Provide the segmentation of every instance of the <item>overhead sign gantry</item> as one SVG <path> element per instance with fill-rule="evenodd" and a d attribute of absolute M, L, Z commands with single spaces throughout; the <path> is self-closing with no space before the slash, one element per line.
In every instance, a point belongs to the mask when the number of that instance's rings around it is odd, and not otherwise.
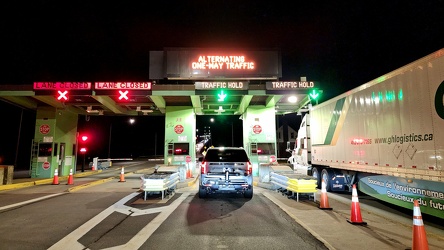
<path fill-rule="evenodd" d="M 49 133 L 43 134 L 36 129 L 36 140 L 54 147 L 54 152 L 64 152 L 72 152 L 72 145 L 76 138 L 75 129 L 71 126 L 77 122 L 77 114 L 88 115 L 164 115 L 166 120 L 165 135 L 166 144 L 181 145 L 189 149 L 194 149 L 195 127 L 195 116 L 216 114 L 239 115 L 244 124 L 243 135 L 244 146 L 256 162 L 264 162 L 275 154 L 276 128 L 274 123 L 276 115 L 296 112 L 309 102 L 308 93 L 316 97 L 317 83 L 312 81 L 282 81 L 281 58 L 278 50 L 252 50 L 167 48 L 163 51 L 150 51 L 149 81 L 102 81 L 62 82 L 40 81 L 28 86 L 0 85 L 0 99 L 27 108 L 37 110 L 36 126 L 48 128 Z M 55 165 L 59 167 L 59 173 L 66 174 L 69 164 L 74 164 L 73 156 L 68 154 L 58 156 L 44 162 L 50 162 L 50 170 Z M 176 150 L 173 145 L 165 149 L 165 159 L 171 158 L 167 154 L 177 152 L 190 152 L 194 150 Z M 172 162 L 182 162 L 190 156 L 194 159 L 194 154 L 171 157 Z M 60 121 L 69 115 L 70 123 Z M 60 131 L 71 131 L 66 135 L 60 134 Z M 258 146 L 267 148 L 267 150 L 258 150 Z M 50 173 L 39 176 L 52 176 Z"/>

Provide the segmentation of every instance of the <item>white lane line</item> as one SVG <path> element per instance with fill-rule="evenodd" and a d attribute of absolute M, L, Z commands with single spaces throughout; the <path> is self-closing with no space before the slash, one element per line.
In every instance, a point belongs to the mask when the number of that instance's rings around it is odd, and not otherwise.
<path fill-rule="evenodd" d="M 9 209 L 25 205 L 36 202 L 42 200 L 48 199 L 53 197 L 65 194 L 67 193 L 58 193 L 56 194 L 47 195 L 42 197 L 41 197 L 25 201 L 1 207 L 0 206 L 0 211 Z"/>
<path fill-rule="evenodd" d="M 106 249 L 110 250 L 114 250 L 129 249 L 131 250 L 135 249 L 139 249 L 157 229 L 170 215 L 174 210 L 191 194 L 187 192 L 181 195 L 181 196 L 168 206 L 158 215 L 131 239 L 126 244 L 109 248 Z"/>
<path fill-rule="evenodd" d="M 121 210 L 125 203 L 136 196 L 141 194 L 137 192 L 129 195 L 125 197 L 111 206 L 106 209 L 91 219 L 69 234 L 48 249 L 57 250 L 65 250 L 68 245 L 71 250 L 77 249 L 81 250 L 86 248 L 77 241 L 112 213 L 117 210 Z"/>

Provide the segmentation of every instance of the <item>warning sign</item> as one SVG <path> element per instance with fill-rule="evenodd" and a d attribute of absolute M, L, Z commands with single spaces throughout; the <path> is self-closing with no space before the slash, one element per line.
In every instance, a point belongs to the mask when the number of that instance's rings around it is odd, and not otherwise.
<path fill-rule="evenodd" d="M 274 163 L 275 161 L 276 163 L 276 156 L 272 155 L 270 157 L 270 162 Z"/>
<path fill-rule="evenodd" d="M 176 134 L 180 134 L 183 133 L 184 129 L 185 128 L 181 125 L 177 125 L 174 127 L 174 131 Z"/>
<path fill-rule="evenodd" d="M 48 134 L 50 131 L 50 126 L 48 124 L 44 124 L 39 127 L 39 132 L 42 134 Z"/>
<path fill-rule="evenodd" d="M 254 125 L 253 128 L 253 133 L 258 134 L 260 134 L 262 131 L 262 127 L 259 125 Z"/>
<path fill-rule="evenodd" d="M 49 162 L 45 162 L 42 164 L 42 168 L 45 170 L 51 169 L 50 168 L 50 163 Z"/>

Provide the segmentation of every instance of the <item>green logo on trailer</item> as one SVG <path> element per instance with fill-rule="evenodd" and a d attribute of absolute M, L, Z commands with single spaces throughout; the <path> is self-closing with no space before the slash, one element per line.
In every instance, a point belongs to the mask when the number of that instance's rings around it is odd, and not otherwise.
<path fill-rule="evenodd" d="M 435 97 L 435 108 L 438 115 L 443 119 L 444 119 L 444 81 L 443 81 L 438 88 Z"/>

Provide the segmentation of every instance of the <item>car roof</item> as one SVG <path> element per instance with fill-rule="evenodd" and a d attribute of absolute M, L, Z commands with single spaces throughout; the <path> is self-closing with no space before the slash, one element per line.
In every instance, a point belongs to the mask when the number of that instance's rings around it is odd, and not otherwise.
<path fill-rule="evenodd" d="M 214 147 L 207 149 L 210 150 L 229 150 L 227 149 L 232 150 L 245 150 L 241 147 Z"/>

